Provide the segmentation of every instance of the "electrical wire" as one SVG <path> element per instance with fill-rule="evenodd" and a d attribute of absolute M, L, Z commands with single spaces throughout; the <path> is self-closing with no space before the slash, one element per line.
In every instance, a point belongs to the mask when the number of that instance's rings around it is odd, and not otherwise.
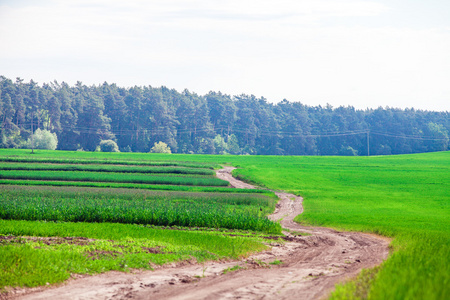
<path fill-rule="evenodd" d="M 214 129 L 210 128 L 184 129 L 176 129 L 176 133 L 179 134 L 205 132 L 212 131 L 210 132 L 226 131 L 231 133 L 236 132 L 247 134 L 251 134 L 259 136 L 283 137 L 302 138 L 321 138 L 347 136 L 363 134 L 368 135 L 366 134 L 381 136 L 414 140 L 437 141 L 445 141 L 449 138 L 439 138 L 427 136 L 397 135 L 399 134 L 386 133 L 364 129 L 351 131 L 337 132 L 325 132 L 317 134 L 308 134 L 298 133 L 291 131 L 269 130 L 248 130 L 216 126 Z M 168 129 L 164 128 L 151 129 L 145 128 L 141 128 L 139 129 L 120 129 L 116 130 L 112 129 L 106 129 L 116 136 L 129 136 L 137 134 L 148 135 L 157 135 L 166 133 Z M 99 129 L 98 127 L 78 126 L 60 126 L 60 128 L 86 134 L 97 134 L 102 133 L 101 131 L 105 129 Z M 20 125 L 32 126 L 32 123 L 21 123 Z"/>

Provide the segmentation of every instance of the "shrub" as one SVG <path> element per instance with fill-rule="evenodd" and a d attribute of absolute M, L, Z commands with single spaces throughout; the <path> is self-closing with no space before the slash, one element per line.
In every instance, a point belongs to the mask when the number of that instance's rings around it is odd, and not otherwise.
<path fill-rule="evenodd" d="M 229 136 L 228 137 L 228 144 L 227 142 L 228 148 L 228 152 L 232 154 L 239 154 L 241 150 L 240 151 L 239 143 L 237 137 L 233 134 Z"/>
<path fill-rule="evenodd" d="M 51 133 L 50 131 L 46 130 L 37 129 L 34 133 L 30 139 L 28 139 L 27 145 L 29 148 L 42 149 L 51 150 L 55 150 L 57 147 L 58 141 L 56 133 Z"/>
<path fill-rule="evenodd" d="M 155 143 L 154 144 L 154 145 L 150 150 L 151 153 L 172 153 L 170 148 L 166 143 L 159 141 L 161 142 Z"/>
<path fill-rule="evenodd" d="M 358 156 L 358 151 L 354 149 L 350 146 L 344 147 L 346 146 L 342 146 L 339 152 L 340 155 L 347 156 Z"/>
<path fill-rule="evenodd" d="M 112 140 L 102 140 L 99 145 L 100 147 L 101 152 L 120 152 L 118 147 L 117 143 Z"/>
<path fill-rule="evenodd" d="M 132 152 L 132 150 L 130 146 L 130 145 L 125 146 L 127 147 L 122 148 L 122 152 Z"/>
<path fill-rule="evenodd" d="M 213 141 L 214 141 L 214 146 L 217 154 L 227 154 L 228 146 L 224 138 L 220 135 L 216 135 L 216 136 Z"/>

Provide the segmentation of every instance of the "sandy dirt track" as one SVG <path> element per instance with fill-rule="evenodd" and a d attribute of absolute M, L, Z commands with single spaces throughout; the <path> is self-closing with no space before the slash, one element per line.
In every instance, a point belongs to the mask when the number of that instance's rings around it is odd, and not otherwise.
<path fill-rule="evenodd" d="M 242 261 L 210 262 L 203 265 L 194 264 L 174 265 L 151 271 L 137 271 L 133 273 L 110 272 L 94 276 L 86 276 L 71 280 L 55 288 L 43 288 L 20 290 L 9 294 L 9 298 L 20 299 L 322 299 L 331 291 L 336 283 L 341 282 L 359 273 L 361 269 L 376 266 L 387 258 L 389 240 L 372 235 L 354 232 L 340 232 L 326 228 L 301 226 L 293 221 L 294 217 L 303 211 L 302 198 L 291 194 L 277 193 L 280 200 L 274 213 L 269 217 L 273 220 L 281 220 L 282 228 L 312 234 L 308 236 L 296 236 L 284 232 L 289 241 L 283 244 L 274 244 L 270 250 L 252 256 Z M 217 177 L 229 181 L 232 187 L 241 188 L 255 188 L 250 185 L 231 177 L 232 166 L 217 171 Z M 223 270 L 238 265 L 244 269 L 223 274 Z M 276 260 L 282 260 L 282 265 L 269 265 Z"/>

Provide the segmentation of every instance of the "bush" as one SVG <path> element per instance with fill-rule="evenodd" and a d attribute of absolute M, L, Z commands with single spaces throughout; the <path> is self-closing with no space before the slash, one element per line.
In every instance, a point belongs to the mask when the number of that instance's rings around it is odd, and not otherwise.
<path fill-rule="evenodd" d="M 122 148 L 122 150 L 120 151 L 125 152 L 132 152 L 132 150 L 130 146 L 130 145 L 125 146 L 127 147 Z"/>
<path fill-rule="evenodd" d="M 28 139 L 27 146 L 29 148 L 40 149 L 53 150 L 57 149 L 58 141 L 56 133 L 51 133 L 50 131 L 46 130 L 37 129 L 32 136 Z"/>
<path fill-rule="evenodd" d="M 358 156 L 358 151 L 354 149 L 350 146 L 344 147 L 346 146 L 342 146 L 339 152 L 340 155 L 347 156 Z"/>
<path fill-rule="evenodd" d="M 120 152 L 118 147 L 117 143 L 112 140 L 102 140 L 99 145 L 101 153 L 102 152 Z"/>
<path fill-rule="evenodd" d="M 239 143 L 237 137 L 233 134 L 229 136 L 228 137 L 228 143 L 227 141 L 228 148 L 228 152 L 235 155 L 240 154 L 241 149 L 240 151 Z"/>
<path fill-rule="evenodd" d="M 216 136 L 213 141 L 214 141 L 214 146 L 217 154 L 227 154 L 228 146 L 224 138 L 220 135 L 216 135 Z"/>
<path fill-rule="evenodd" d="M 170 148 L 166 143 L 159 141 L 161 142 L 155 143 L 154 144 L 154 145 L 150 150 L 151 153 L 172 153 Z"/>

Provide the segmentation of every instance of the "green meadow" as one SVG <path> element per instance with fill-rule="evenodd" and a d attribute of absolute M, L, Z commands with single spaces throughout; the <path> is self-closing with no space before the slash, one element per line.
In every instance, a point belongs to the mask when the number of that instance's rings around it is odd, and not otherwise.
<path fill-rule="evenodd" d="M 308 225 L 332 227 L 345 230 L 371 232 L 393 238 L 390 257 L 381 267 L 378 272 L 366 272 L 355 281 L 337 287 L 331 299 L 357 299 L 361 298 L 376 299 L 446 299 L 450 293 L 450 152 L 434 153 L 394 156 L 364 157 L 263 157 L 261 164 L 254 160 L 238 163 L 242 168 L 235 174 L 240 177 L 274 189 L 287 190 L 304 197 L 305 212 L 296 218 L 297 222 Z"/>
<path fill-rule="evenodd" d="M 305 212 L 296 218 L 297 222 L 308 225 L 333 227 L 342 230 L 350 230 L 374 233 L 392 238 L 390 257 L 380 267 L 362 272 L 358 278 L 338 286 L 332 295 L 331 299 L 446 299 L 450 291 L 450 152 L 445 152 L 392 156 L 356 157 L 334 157 L 244 156 L 184 155 L 170 155 L 135 153 L 109 153 L 46 151 L 38 151 L 32 156 L 29 150 L 6 150 L 0 150 L 0 155 L 5 161 L 34 160 L 53 162 L 57 160 L 73 164 L 72 160 L 89 161 L 132 161 L 152 164 L 209 166 L 217 168 L 217 164 L 229 164 L 240 168 L 233 172 L 237 177 L 269 189 L 288 191 L 304 197 Z M 101 223 L 88 226 L 110 224 L 107 226 L 137 226 L 139 225 Z M 10 229 L 1 234 L 24 235 L 34 234 L 7 233 L 17 225 L 8 225 Z M 32 221 L 1 221 L 10 224 L 14 222 L 36 222 Z M 13 180 L 6 180 L 10 185 Z M 64 233 L 58 236 L 68 236 Z"/>

